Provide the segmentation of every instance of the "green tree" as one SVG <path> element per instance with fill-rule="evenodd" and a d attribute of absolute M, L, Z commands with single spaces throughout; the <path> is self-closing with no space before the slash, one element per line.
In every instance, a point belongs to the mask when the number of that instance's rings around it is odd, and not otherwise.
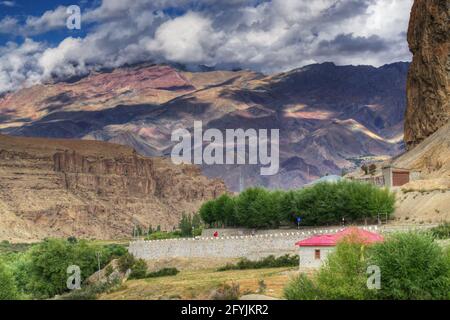
<path fill-rule="evenodd" d="M 336 248 L 336 251 L 330 254 L 324 265 L 319 271 L 317 275 L 317 281 L 318 289 L 322 294 L 322 299 L 337 300 L 361 300 L 373 297 L 373 291 L 368 290 L 367 285 L 367 274 L 366 276 L 368 254 L 365 246 L 361 240 L 350 236 L 339 243 Z"/>
<path fill-rule="evenodd" d="M 284 294 L 287 299 L 294 300 L 343 300 L 360 300 L 373 298 L 374 293 L 367 288 L 367 277 L 366 273 L 367 267 L 368 252 L 362 240 L 350 235 L 344 239 L 336 246 L 336 250 L 328 256 L 327 260 L 317 273 L 309 278 L 305 274 L 295 278 L 285 287 Z"/>
<path fill-rule="evenodd" d="M 191 216 L 184 213 L 183 212 L 181 219 L 179 223 L 179 228 L 181 231 L 181 235 L 185 237 L 193 236 L 192 235 L 192 221 Z"/>
<path fill-rule="evenodd" d="M 214 216 L 215 204 L 215 200 L 211 200 L 204 203 L 199 210 L 199 213 L 202 219 L 206 224 L 213 225 L 216 221 L 216 217 Z"/>
<path fill-rule="evenodd" d="M 82 279 L 85 279 L 97 270 L 97 256 L 98 248 L 88 245 L 86 241 L 80 241 L 74 244 L 64 240 L 49 239 L 31 248 L 29 254 L 29 264 L 28 269 L 29 273 L 29 280 L 27 284 L 27 289 L 35 298 L 48 298 L 66 291 L 67 272 L 67 268 L 72 265 L 76 265 L 80 267 Z"/>
<path fill-rule="evenodd" d="M 250 228 L 263 228 L 277 224 L 278 216 L 276 209 L 277 207 L 271 196 L 270 192 L 262 188 L 250 188 L 240 194 L 236 201 L 236 214 L 237 220 L 240 226 L 244 226 Z"/>
<path fill-rule="evenodd" d="M 13 275 L 11 273 L 5 266 L 1 261 L 0 263 L 0 300 L 15 300 L 19 299 L 19 295 L 15 282 Z"/>
<path fill-rule="evenodd" d="M 228 194 L 224 194 L 217 199 L 215 203 L 214 211 L 215 220 L 221 223 L 226 226 L 234 226 L 237 224 L 236 209 L 235 203 L 234 199 L 229 196 Z"/>
<path fill-rule="evenodd" d="M 382 287 L 378 292 L 378 296 L 383 299 L 407 300 L 438 299 L 448 299 L 450 290 L 450 266 L 440 246 L 435 243 L 430 235 L 417 233 L 400 233 L 391 236 L 383 243 L 377 244 L 372 248 L 371 263 L 380 267 L 382 280 Z"/>

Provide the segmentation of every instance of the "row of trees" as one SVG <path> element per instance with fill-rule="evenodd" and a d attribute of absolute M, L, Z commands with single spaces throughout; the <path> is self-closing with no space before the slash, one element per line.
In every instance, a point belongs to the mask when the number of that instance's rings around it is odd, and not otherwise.
<path fill-rule="evenodd" d="M 366 219 L 377 219 L 379 214 L 388 215 L 392 214 L 395 208 L 395 195 L 386 189 L 380 189 L 370 184 L 350 181 L 343 181 L 336 183 L 323 183 L 317 184 L 312 187 L 291 191 L 271 191 L 261 188 L 251 188 L 234 197 L 225 194 L 217 199 L 204 203 L 199 212 L 203 221 L 211 226 L 215 226 L 259 228 L 276 228 L 283 224 L 296 223 L 298 216 L 302 219 L 302 225 L 314 226 L 340 223 L 344 217 L 347 222 L 357 222 Z"/>

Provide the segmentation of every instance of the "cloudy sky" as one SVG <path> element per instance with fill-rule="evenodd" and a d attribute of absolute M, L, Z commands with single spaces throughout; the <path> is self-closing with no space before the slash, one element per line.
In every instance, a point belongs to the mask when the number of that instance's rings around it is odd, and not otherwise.
<path fill-rule="evenodd" d="M 91 70 L 103 67 L 112 67 L 144 61 L 180 63 L 191 66 L 204 65 L 222 68 L 246 68 L 268 73 L 284 71 L 318 62 L 331 61 L 337 64 L 367 64 L 377 66 L 398 61 L 409 61 L 411 57 L 407 47 L 406 34 L 412 0 L 135 0 L 131 1 L 117 0 L 72 1 L 68 0 L 14 0 L 0 1 L 0 93 L 52 79 L 85 74 Z M 67 8 L 71 5 L 78 5 L 81 9 L 81 30 L 71 30 L 67 28 Z"/>

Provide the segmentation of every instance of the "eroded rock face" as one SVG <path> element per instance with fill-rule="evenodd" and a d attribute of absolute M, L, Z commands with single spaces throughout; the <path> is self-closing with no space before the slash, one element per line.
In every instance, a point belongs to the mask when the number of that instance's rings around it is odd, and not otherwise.
<path fill-rule="evenodd" d="M 450 114 L 449 96 L 450 60 L 449 44 L 450 40 L 449 19 L 449 0 L 415 0 L 412 10 L 408 34 L 408 40 L 410 49 L 414 56 L 409 72 L 407 88 L 407 96 L 408 102 L 405 123 L 405 141 L 408 148 L 414 147 L 448 122 Z"/>
<path fill-rule="evenodd" d="M 63 237 L 74 236 L 84 238 L 109 239 L 130 237 L 134 226 L 139 225 L 143 230 L 160 225 L 163 229 L 170 230 L 177 225 L 182 213 L 194 213 L 204 201 L 214 198 L 227 191 L 223 181 L 209 179 L 202 175 L 198 168 L 186 165 L 176 167 L 168 160 L 157 158 L 147 158 L 135 153 L 131 148 L 106 143 L 90 141 L 60 140 L 9 137 L 0 135 L 0 240 L 21 241 L 37 240 L 47 237 Z"/>

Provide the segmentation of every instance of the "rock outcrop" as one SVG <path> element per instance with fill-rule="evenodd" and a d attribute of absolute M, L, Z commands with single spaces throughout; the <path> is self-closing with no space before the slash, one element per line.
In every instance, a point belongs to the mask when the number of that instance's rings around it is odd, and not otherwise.
<path fill-rule="evenodd" d="M 203 176 L 198 168 L 186 165 L 176 166 L 164 159 L 143 157 L 134 152 L 131 148 L 102 142 L 9 137 L 0 135 L 0 240 L 11 240 L 15 241 L 36 240 L 46 237 L 64 237 L 73 236 L 86 238 L 109 239 L 130 237 L 134 226 L 138 225 L 145 230 L 151 225 L 170 230 L 177 225 L 181 214 L 195 212 L 203 201 L 217 197 L 227 191 L 224 183 L 219 180 L 211 180 Z"/>
<path fill-rule="evenodd" d="M 450 114 L 450 49 L 449 10 L 449 0 L 415 0 L 412 10 L 408 34 L 408 40 L 410 49 L 414 56 L 409 72 L 407 88 L 407 107 L 405 123 L 405 141 L 408 148 L 413 148 L 448 122 Z"/>

